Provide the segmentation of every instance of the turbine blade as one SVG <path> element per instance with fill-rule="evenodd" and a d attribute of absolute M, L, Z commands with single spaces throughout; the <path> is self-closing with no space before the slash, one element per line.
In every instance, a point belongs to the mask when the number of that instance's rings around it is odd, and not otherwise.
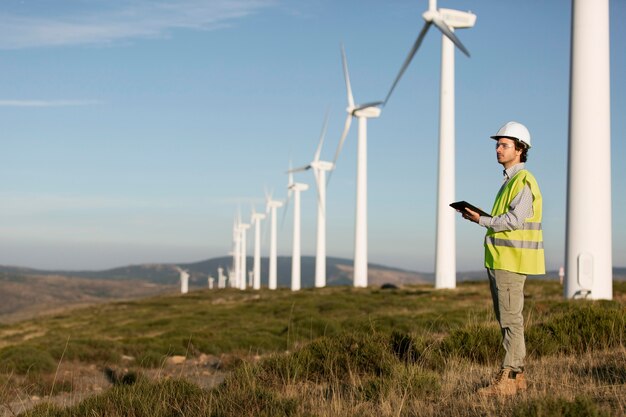
<path fill-rule="evenodd" d="M 313 169 L 316 186 L 317 196 L 318 205 L 319 209 L 323 212 L 321 213 L 324 214 L 324 209 L 325 209 L 322 205 L 322 203 L 320 191 L 319 173 L 317 169 Z"/>
<path fill-rule="evenodd" d="M 447 37 L 467 56 L 470 57 L 470 53 L 469 52 L 454 33 L 440 16 L 439 13 L 433 17 L 433 24 Z"/>
<path fill-rule="evenodd" d="M 370 107 L 377 107 L 382 105 L 385 103 L 382 101 L 377 101 L 375 102 L 371 102 L 359 105 L 354 111 L 356 111 L 364 109 Z"/>
<path fill-rule="evenodd" d="M 329 109 L 327 109 L 321 134 L 320 133 L 320 138 L 316 152 L 314 157 L 314 161 L 319 161 L 320 156 L 327 129 L 329 114 Z"/>
<path fill-rule="evenodd" d="M 431 24 L 430 22 L 426 22 L 411 49 L 389 91 L 383 103 L 386 104 L 400 79 L 408 67 L 421 44 Z"/>
<path fill-rule="evenodd" d="M 287 171 L 288 174 L 292 174 L 292 173 L 305 171 L 311 168 L 311 165 L 306 165 L 301 167 L 290 169 L 292 170 Z M 291 179 L 290 182 L 292 181 Z"/>
<path fill-rule="evenodd" d="M 344 129 L 337 148 L 333 161 L 333 166 L 335 165 L 342 148 L 350 127 L 352 119 L 352 114 L 348 114 L 345 124 Z"/>
<path fill-rule="evenodd" d="M 289 203 L 291 199 L 291 195 L 292 191 L 290 190 L 289 189 L 288 195 L 283 206 L 284 208 L 283 215 L 281 219 L 281 222 L 280 227 L 282 231 L 282 227 L 283 228 L 286 216 L 288 212 L 289 207 Z"/>
<path fill-rule="evenodd" d="M 344 77 L 346 85 L 348 103 L 350 108 L 355 106 L 351 87 L 347 62 L 345 51 L 343 44 L 341 46 L 342 58 Z"/>

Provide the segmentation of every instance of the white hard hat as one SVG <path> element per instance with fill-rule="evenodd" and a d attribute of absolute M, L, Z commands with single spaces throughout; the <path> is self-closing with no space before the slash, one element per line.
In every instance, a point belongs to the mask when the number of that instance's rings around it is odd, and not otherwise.
<path fill-rule="evenodd" d="M 514 121 L 510 121 L 501 127 L 495 135 L 490 137 L 496 140 L 502 137 L 510 138 L 515 139 L 523 143 L 529 148 L 531 147 L 531 139 L 530 134 L 527 128 L 522 124 Z"/>

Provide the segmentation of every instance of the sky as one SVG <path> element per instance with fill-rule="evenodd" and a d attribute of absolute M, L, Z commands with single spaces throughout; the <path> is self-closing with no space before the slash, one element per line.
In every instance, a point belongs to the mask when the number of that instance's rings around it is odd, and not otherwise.
<path fill-rule="evenodd" d="M 339 45 L 345 47 L 355 101 L 362 103 L 383 99 L 422 26 L 427 0 L 322 0 L 313 2 L 298 0 L 3 0 L 0 4 L 0 264 L 48 269 L 104 269 L 132 264 L 193 262 L 229 254 L 232 249 L 232 225 L 238 210 L 246 221 L 253 205 L 264 211 L 264 189 L 271 190 L 275 198 L 285 198 L 289 160 L 297 167 L 312 161 L 327 110 L 330 120 L 321 159 L 332 160 L 342 131 L 347 103 Z M 470 58 L 456 52 L 456 197 L 489 210 L 502 179 L 490 136 L 511 119 L 528 126 L 533 142 L 527 166 L 538 179 L 544 198 L 544 237 L 548 270 L 564 264 L 571 1 L 441 0 L 438 6 L 476 13 L 476 27 L 455 32 L 471 53 Z M 379 118 L 368 122 L 368 213 L 370 262 L 424 272 L 434 271 L 441 34 L 432 28 Z M 626 249 L 626 166 L 621 160 L 626 154 L 626 54 L 626 0 L 610 1 L 613 257 L 615 266 L 623 266 Z M 354 122 L 327 191 L 327 255 L 353 257 L 356 166 L 356 126 Z M 457 217 L 457 270 L 482 269 L 484 229 Z M 316 195 L 312 173 L 306 172 L 296 178 L 312 187 L 302 194 L 302 254 L 315 254 Z M 286 214 L 279 212 L 278 255 L 291 255 L 292 204 Z M 268 233 L 265 227 L 262 255 L 268 254 Z"/>

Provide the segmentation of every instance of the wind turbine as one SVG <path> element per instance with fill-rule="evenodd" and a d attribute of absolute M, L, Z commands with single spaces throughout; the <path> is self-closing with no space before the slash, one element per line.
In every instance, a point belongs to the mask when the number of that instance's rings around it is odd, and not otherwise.
<path fill-rule="evenodd" d="M 566 237 L 566 259 L 564 295 L 567 298 L 586 297 L 594 299 L 612 299 L 612 272 L 611 168 L 610 125 L 609 0 L 573 0 L 572 5 L 572 34 L 570 82 L 568 177 Z"/>
<path fill-rule="evenodd" d="M 354 268 L 353 286 L 358 287 L 367 287 L 368 281 L 367 222 L 367 119 L 380 117 L 382 101 L 368 103 L 356 106 L 352 93 L 345 51 L 342 45 L 341 50 L 344 76 L 346 85 L 348 105 L 346 109 L 348 113 L 343 131 L 332 165 L 335 166 L 338 158 L 351 125 L 352 118 L 356 117 L 358 121 L 357 156 L 357 179 L 356 202 L 355 233 Z"/>
<path fill-rule="evenodd" d="M 442 32 L 442 46 L 440 96 L 438 188 L 437 207 L 437 228 L 435 266 L 435 288 L 456 288 L 456 280 L 455 212 L 449 208 L 449 203 L 455 201 L 455 92 L 454 75 L 454 44 L 469 58 L 469 53 L 454 33 L 454 28 L 470 28 L 474 26 L 477 17 L 473 13 L 441 8 L 437 9 L 436 0 L 429 0 L 429 9 L 422 15 L 425 23 L 402 66 L 385 100 L 387 102 L 400 79 L 416 53 L 431 25 L 435 25 Z"/>
<path fill-rule="evenodd" d="M 246 245 L 247 247 L 246 239 L 247 231 L 250 227 L 250 224 L 239 223 L 240 243 L 240 261 L 238 281 L 239 285 L 239 289 L 244 290 L 246 289 L 246 261 L 247 263 L 246 254 Z"/>
<path fill-rule="evenodd" d="M 317 148 L 313 160 L 308 165 L 290 170 L 291 173 L 300 172 L 312 169 L 314 174 L 318 195 L 317 226 L 316 258 L 315 279 L 315 287 L 320 288 L 326 286 L 326 218 L 325 214 L 326 206 L 326 171 L 333 170 L 334 164 L 330 162 L 320 160 L 321 151 L 327 129 L 328 117 L 327 113 L 324 123 Z"/>
<path fill-rule="evenodd" d="M 221 288 L 225 288 L 225 277 L 223 273 L 224 269 L 220 266 L 219 268 L 218 266 L 218 288 L 223 289 Z"/>
<path fill-rule="evenodd" d="M 283 206 L 283 201 L 273 200 L 271 194 L 266 194 L 266 213 L 270 215 L 270 242 L 269 267 L 268 288 L 274 291 L 277 287 L 277 222 L 276 213 L 277 209 Z"/>
<path fill-rule="evenodd" d="M 178 271 L 180 276 L 181 288 L 181 292 L 182 294 L 186 294 L 188 293 L 188 289 L 189 273 L 185 270 L 184 270 L 179 267 L 175 267 Z"/>
<path fill-rule="evenodd" d="M 307 190 L 309 186 L 303 183 L 293 183 L 293 174 L 288 172 L 289 177 L 288 188 L 289 198 L 293 192 L 294 204 L 294 217 L 292 251 L 292 262 L 291 285 L 291 291 L 297 291 L 301 289 L 301 238 L 300 234 L 301 218 L 300 205 L 300 193 Z"/>
<path fill-rule="evenodd" d="M 240 214 L 233 222 L 233 262 L 232 271 L 229 271 L 229 285 L 232 287 L 238 287 L 239 283 L 239 269 L 241 265 L 240 258 L 241 234 L 239 228 L 240 218 Z"/>
<path fill-rule="evenodd" d="M 252 217 L 251 222 L 254 226 L 255 234 L 254 249 L 253 272 L 253 289 L 258 290 L 261 288 L 261 283 L 260 268 L 261 270 L 260 255 L 261 242 L 260 235 L 260 224 L 261 220 L 265 219 L 266 215 L 262 213 L 257 213 L 253 205 L 252 210 Z"/>

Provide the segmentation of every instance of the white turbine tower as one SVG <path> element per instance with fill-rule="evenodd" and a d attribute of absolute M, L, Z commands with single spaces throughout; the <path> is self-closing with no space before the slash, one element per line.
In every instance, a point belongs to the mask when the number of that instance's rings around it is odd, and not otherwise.
<path fill-rule="evenodd" d="M 177 269 L 180 275 L 181 291 L 182 294 L 187 294 L 188 292 L 188 288 L 189 274 L 187 271 L 177 267 Z"/>
<path fill-rule="evenodd" d="M 240 219 L 238 215 L 233 224 L 233 264 L 232 269 L 229 273 L 229 283 L 231 287 L 238 287 L 239 283 L 239 270 L 241 265 L 240 258 L 241 238 L 241 234 L 239 228 Z"/>
<path fill-rule="evenodd" d="M 246 240 L 247 231 L 250 227 L 250 224 L 239 223 L 240 243 L 240 261 L 238 281 L 239 285 L 239 289 L 244 290 L 246 289 L 246 280 L 247 282 L 246 273 L 246 265 L 247 261 L 246 248 L 247 245 Z"/>
<path fill-rule="evenodd" d="M 572 34 L 570 80 L 569 139 L 566 241 L 566 258 L 564 296 L 568 298 L 585 297 L 596 299 L 612 299 L 612 249 L 610 113 L 609 18 L 609 0 L 572 0 Z"/>
<path fill-rule="evenodd" d="M 220 289 L 225 288 L 225 277 L 223 271 L 224 271 L 222 267 L 218 267 L 218 288 Z"/>
<path fill-rule="evenodd" d="M 361 105 L 356 105 L 353 98 L 345 52 L 342 45 L 342 59 L 344 76 L 346 85 L 348 105 L 346 109 L 348 113 L 343 131 L 333 162 L 334 167 L 348 133 L 353 116 L 358 119 L 357 162 L 356 216 L 355 221 L 355 238 L 353 282 L 354 287 L 367 287 L 368 283 L 367 214 L 367 119 L 379 117 L 381 112 L 380 106 L 383 102 L 374 102 Z"/>
<path fill-rule="evenodd" d="M 261 288 L 261 262 L 260 258 L 261 244 L 261 235 L 260 224 L 261 220 L 265 219 L 266 215 L 262 213 L 257 213 L 253 206 L 252 210 L 252 214 L 251 223 L 253 224 L 255 233 L 254 247 L 253 270 L 253 283 L 252 285 L 253 289 L 258 290 Z"/>
<path fill-rule="evenodd" d="M 288 184 L 289 198 L 293 192 L 294 206 L 293 231 L 292 254 L 291 289 L 293 291 L 297 291 L 301 289 L 301 217 L 300 193 L 307 190 L 309 186 L 303 183 L 293 183 L 293 174 L 289 171 L 289 182 Z"/>
<path fill-rule="evenodd" d="M 387 102 L 395 87 L 410 63 L 422 42 L 430 26 L 434 24 L 442 33 L 442 44 L 440 98 L 439 143 L 436 252 L 435 259 L 435 288 L 456 288 L 456 264 L 455 213 L 448 205 L 455 200 L 455 94 L 454 71 L 454 44 L 469 57 L 469 53 L 453 32 L 455 28 L 470 28 L 474 26 L 477 17 L 473 13 L 447 9 L 437 9 L 436 0 L 429 0 L 429 9 L 423 13 L 424 25 L 413 46 L 403 64 L 385 100 Z"/>
<path fill-rule="evenodd" d="M 283 202 L 275 200 L 272 200 L 271 194 L 266 194 L 266 213 L 270 215 L 270 242 L 269 263 L 268 286 L 269 290 L 275 290 L 277 287 L 277 219 L 276 215 L 277 209 L 283 206 Z"/>
<path fill-rule="evenodd" d="M 315 280 L 315 287 L 320 288 L 326 286 L 326 185 L 326 171 L 332 170 L 334 165 L 330 162 L 320 160 L 320 155 L 326 132 L 328 119 L 327 114 L 317 148 L 312 162 L 305 166 L 291 170 L 292 173 L 299 172 L 312 169 L 313 171 L 318 193 L 317 228 L 316 257 Z"/>

